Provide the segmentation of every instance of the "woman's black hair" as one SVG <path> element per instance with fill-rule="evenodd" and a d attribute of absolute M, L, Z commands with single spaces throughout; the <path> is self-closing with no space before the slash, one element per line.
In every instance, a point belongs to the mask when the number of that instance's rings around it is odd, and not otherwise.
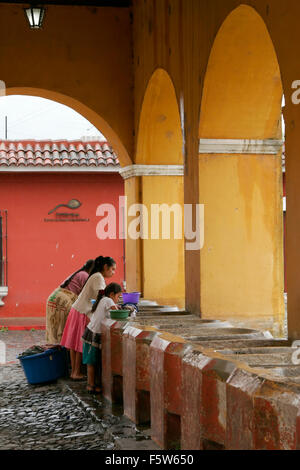
<path fill-rule="evenodd" d="M 64 281 L 60 286 L 62 288 L 66 288 L 74 277 L 75 275 L 81 271 L 84 271 L 89 272 L 91 268 L 93 268 L 95 261 L 92 259 L 90 259 L 78 270 L 75 272 Z"/>
<path fill-rule="evenodd" d="M 94 312 L 96 309 L 100 301 L 103 297 L 109 297 L 111 293 L 116 294 L 117 294 L 123 291 L 120 285 L 116 283 L 109 283 L 104 290 L 99 290 L 97 298 L 92 308 L 92 312 Z"/>
<path fill-rule="evenodd" d="M 101 272 L 102 272 L 105 265 L 106 265 L 109 267 L 110 267 L 116 264 L 115 260 L 113 258 L 109 257 L 106 257 L 100 256 L 95 259 L 94 266 L 91 272 L 89 277 L 96 273 Z"/>

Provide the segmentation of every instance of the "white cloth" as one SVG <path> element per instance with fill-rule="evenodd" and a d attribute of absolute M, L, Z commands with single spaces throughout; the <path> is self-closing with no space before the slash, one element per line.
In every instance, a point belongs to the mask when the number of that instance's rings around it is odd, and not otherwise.
<path fill-rule="evenodd" d="M 93 333 L 97 333 L 100 334 L 101 332 L 101 321 L 105 318 L 110 318 L 110 312 L 109 312 L 112 307 L 116 307 L 116 306 L 112 299 L 108 297 L 103 297 L 100 301 L 96 309 L 91 318 L 91 320 L 89 324 L 88 325 L 89 331 L 90 329 Z"/>
<path fill-rule="evenodd" d="M 91 299 L 96 299 L 98 295 L 99 290 L 104 290 L 106 286 L 104 278 L 101 273 L 95 273 L 88 279 L 81 292 L 77 299 L 72 306 L 72 308 L 76 309 L 79 313 L 86 314 L 89 318 L 92 314 L 91 310 L 92 306 Z"/>

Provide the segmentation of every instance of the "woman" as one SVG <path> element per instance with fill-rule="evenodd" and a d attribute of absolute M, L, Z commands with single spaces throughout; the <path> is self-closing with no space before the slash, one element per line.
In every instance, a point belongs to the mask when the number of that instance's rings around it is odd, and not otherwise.
<path fill-rule="evenodd" d="M 72 369 L 71 376 L 72 380 L 79 380 L 83 379 L 83 375 L 80 372 L 82 357 L 83 344 L 81 338 L 92 314 L 92 307 L 91 300 L 96 298 L 100 290 L 104 291 L 106 286 L 105 279 L 110 278 L 115 274 L 116 266 L 116 262 L 110 257 L 101 257 L 96 258 L 94 267 L 89 277 L 77 300 L 73 304 L 68 317 L 60 344 L 70 349 L 71 365 Z"/>
<path fill-rule="evenodd" d="M 94 260 L 88 260 L 81 268 L 66 279 L 48 298 L 46 306 L 46 341 L 51 344 L 58 344 L 60 343 L 67 317 L 72 306 L 80 293 L 94 266 Z"/>

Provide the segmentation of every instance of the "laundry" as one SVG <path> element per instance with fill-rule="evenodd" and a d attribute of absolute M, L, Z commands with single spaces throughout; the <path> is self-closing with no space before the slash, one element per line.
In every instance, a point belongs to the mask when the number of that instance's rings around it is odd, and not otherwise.
<path fill-rule="evenodd" d="M 59 345 L 45 344 L 47 345 L 35 345 L 31 346 L 19 355 L 19 357 L 24 357 L 42 353 L 50 349 L 61 349 L 61 346 Z"/>
<path fill-rule="evenodd" d="M 122 304 L 121 308 L 125 310 L 130 310 L 132 318 L 133 317 L 135 317 L 138 311 L 138 306 L 137 304 L 129 303 L 126 303 Z"/>

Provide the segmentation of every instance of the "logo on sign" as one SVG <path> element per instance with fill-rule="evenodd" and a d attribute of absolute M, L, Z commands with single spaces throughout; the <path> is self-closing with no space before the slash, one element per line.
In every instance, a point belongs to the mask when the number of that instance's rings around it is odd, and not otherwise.
<path fill-rule="evenodd" d="M 55 213 L 55 217 L 54 218 L 44 219 L 45 222 L 85 222 L 90 220 L 81 218 L 79 213 L 69 212 L 57 212 L 57 210 L 61 207 L 65 207 L 72 210 L 73 211 L 79 208 L 82 204 L 78 199 L 72 199 L 67 203 L 63 203 L 59 204 L 52 209 L 48 212 L 48 215 Z"/>

